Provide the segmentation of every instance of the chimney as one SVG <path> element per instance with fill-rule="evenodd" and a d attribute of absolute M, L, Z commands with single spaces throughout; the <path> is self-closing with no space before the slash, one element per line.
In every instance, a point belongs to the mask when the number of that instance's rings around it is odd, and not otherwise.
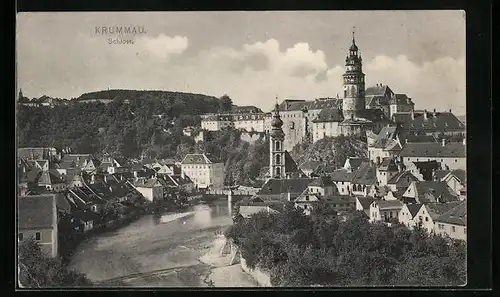
<path fill-rule="evenodd" d="M 405 144 L 408 143 L 408 139 L 406 137 L 405 140 Z"/>
<path fill-rule="evenodd" d="M 112 188 L 113 187 L 109 186 L 109 191 L 112 192 L 113 192 Z"/>
<path fill-rule="evenodd" d="M 287 196 L 288 201 L 291 201 L 291 193 L 289 192 L 288 191 Z"/>
<path fill-rule="evenodd" d="M 425 108 L 424 113 L 424 120 L 427 120 L 427 111 Z"/>
<path fill-rule="evenodd" d="M 104 182 L 107 183 L 107 175 L 104 175 L 103 178 L 104 178 Z"/>
<path fill-rule="evenodd" d="M 452 111 L 450 108 L 449 110 L 450 114 Z"/>
<path fill-rule="evenodd" d="M 414 113 L 414 110 L 412 108 L 411 113 L 411 118 L 413 121 L 415 117 Z"/>
<path fill-rule="evenodd" d="M 138 176 L 138 172 L 136 171 L 134 171 L 134 178 L 136 178 L 137 180 Z"/>
<path fill-rule="evenodd" d="M 400 162 L 397 163 L 398 171 L 400 174 L 403 170 L 402 169 L 402 163 Z"/>
<path fill-rule="evenodd" d="M 462 143 L 463 141 L 463 145 L 466 145 L 466 136 L 464 136 Z"/>
<path fill-rule="evenodd" d="M 436 117 L 436 109 L 434 109 L 433 112 L 433 116 Z"/>
<path fill-rule="evenodd" d="M 442 140 L 442 146 L 445 147 L 446 145 L 446 140 L 444 137 Z"/>
<path fill-rule="evenodd" d="M 94 184 L 95 182 L 95 175 L 91 175 L 91 184 Z"/>

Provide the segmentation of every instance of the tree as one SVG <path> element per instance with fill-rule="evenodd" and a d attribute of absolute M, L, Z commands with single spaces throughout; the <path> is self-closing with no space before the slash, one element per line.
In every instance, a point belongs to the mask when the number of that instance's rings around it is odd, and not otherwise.
<path fill-rule="evenodd" d="M 226 112 L 231 111 L 233 104 L 232 100 L 228 95 L 224 94 L 219 100 L 220 100 L 219 105 L 219 111 L 222 112 Z"/>

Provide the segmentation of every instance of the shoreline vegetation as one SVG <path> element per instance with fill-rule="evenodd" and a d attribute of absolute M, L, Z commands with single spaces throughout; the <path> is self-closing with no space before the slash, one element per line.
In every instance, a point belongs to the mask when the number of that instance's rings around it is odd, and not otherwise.
<path fill-rule="evenodd" d="M 418 225 L 413 231 L 400 224 L 386 225 L 382 223 L 370 223 L 364 214 L 356 212 L 344 221 L 336 217 L 323 217 L 319 214 L 308 217 L 288 203 L 283 213 L 274 214 L 256 213 L 247 220 L 238 215 L 233 225 L 228 228 L 225 234 L 227 238 L 232 240 L 240 249 L 242 258 L 250 269 L 256 268 L 271 275 L 271 285 L 279 287 L 311 286 L 336 287 L 361 286 L 457 286 L 466 284 L 466 242 L 429 234 Z"/>

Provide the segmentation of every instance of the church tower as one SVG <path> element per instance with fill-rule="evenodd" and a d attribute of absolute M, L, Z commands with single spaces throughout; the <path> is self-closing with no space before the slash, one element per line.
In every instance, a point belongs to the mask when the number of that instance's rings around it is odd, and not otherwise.
<path fill-rule="evenodd" d="M 270 134 L 270 164 L 269 169 L 271 178 L 279 178 L 277 179 L 285 178 L 285 151 L 283 147 L 284 137 L 285 135 L 282 129 L 283 123 L 280 117 L 278 104 L 276 103 L 273 116 L 271 123 L 272 128 Z"/>
<path fill-rule="evenodd" d="M 344 98 L 342 102 L 342 107 L 345 119 L 354 118 L 358 116 L 360 110 L 365 110 L 365 75 L 362 71 L 362 60 L 361 55 L 358 51 L 358 47 L 355 43 L 354 30 L 353 32 L 352 45 L 350 46 L 348 54 L 346 58 L 346 70 L 343 78 Z"/>

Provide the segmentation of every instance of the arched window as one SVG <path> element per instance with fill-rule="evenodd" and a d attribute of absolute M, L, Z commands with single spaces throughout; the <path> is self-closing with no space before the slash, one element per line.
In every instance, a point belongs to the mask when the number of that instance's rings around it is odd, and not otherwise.
<path fill-rule="evenodd" d="M 278 154 L 276 154 L 276 156 L 275 161 L 276 159 L 276 164 L 281 165 L 281 156 Z"/>
<path fill-rule="evenodd" d="M 275 148 L 276 150 L 280 150 L 281 148 L 280 141 L 276 141 L 275 144 Z"/>
<path fill-rule="evenodd" d="M 281 169 L 282 168 L 278 167 L 276 169 L 276 174 L 277 176 L 281 176 Z"/>

